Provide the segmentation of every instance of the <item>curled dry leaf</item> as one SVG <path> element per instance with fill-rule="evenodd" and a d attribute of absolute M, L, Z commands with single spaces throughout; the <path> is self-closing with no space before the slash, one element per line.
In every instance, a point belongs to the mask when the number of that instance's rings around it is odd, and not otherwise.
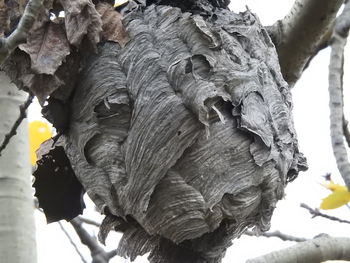
<path fill-rule="evenodd" d="M 27 43 L 20 46 L 20 50 L 21 49 L 30 55 L 31 59 L 31 66 L 33 73 L 40 74 L 44 74 L 53 75 L 61 64 L 62 64 L 66 56 L 70 54 L 70 49 L 68 41 L 64 30 L 60 24 L 52 23 L 48 18 L 43 21 L 38 21 L 34 27 L 31 31 L 28 37 Z"/>
<path fill-rule="evenodd" d="M 34 94 L 38 99 L 40 104 L 43 105 L 47 97 L 54 91 L 60 87 L 64 85 L 64 82 L 57 77 L 56 75 L 36 74 L 27 74 L 21 78 L 24 87 L 28 87 Z"/>
<path fill-rule="evenodd" d="M 10 23 L 8 12 L 8 9 L 6 5 L 5 4 L 4 0 L 0 0 L 0 37 L 4 37 L 5 33 L 5 31 L 7 31 L 9 27 Z"/>
<path fill-rule="evenodd" d="M 77 76 L 79 69 L 79 61 L 76 53 L 72 53 L 67 56 L 65 61 L 57 70 L 54 75 L 40 74 L 27 74 L 20 79 L 23 81 L 23 86 L 29 88 L 37 97 L 42 107 L 45 101 L 48 96 L 51 96 L 62 101 L 62 102 L 66 102 L 71 94 L 74 88 L 76 82 Z"/>
<path fill-rule="evenodd" d="M 1 33 L 7 36 L 15 29 L 19 21 L 23 11 L 26 1 L 20 0 L 21 1 L 15 0 L 0 0 L 0 27 Z"/>
<path fill-rule="evenodd" d="M 68 221 L 81 214 L 85 206 L 83 199 L 84 190 L 76 177 L 62 146 L 59 145 L 54 148 L 51 148 L 53 141 L 50 139 L 43 143 L 37 153 L 39 160 L 37 163 L 37 168 L 33 174 L 35 178 L 33 186 L 36 190 L 35 195 L 39 201 L 39 207 L 43 209 L 48 223 L 54 222 L 63 219 Z"/>
<path fill-rule="evenodd" d="M 69 43 L 77 47 L 79 47 L 85 35 L 94 47 L 100 40 L 100 34 L 102 30 L 102 24 L 100 16 L 91 0 L 60 0 L 60 2 L 63 7 L 65 14 L 65 24 L 67 36 Z"/>
<path fill-rule="evenodd" d="M 19 89 L 30 90 L 38 99 L 40 104 L 43 105 L 48 96 L 52 96 L 65 102 L 69 97 L 75 85 L 79 68 L 79 62 L 77 53 L 73 52 L 66 57 L 63 63 L 56 71 L 54 75 L 42 74 L 33 74 L 31 68 L 31 61 L 29 55 L 20 49 L 16 49 L 1 67 L 9 76 Z"/>
<path fill-rule="evenodd" d="M 15 49 L 11 54 L 3 63 L 1 66 L 1 68 L 11 79 L 14 83 L 19 89 L 28 90 L 28 86 L 26 87 L 23 82 L 23 77 L 29 74 L 33 74 L 31 72 L 31 61 L 29 55 L 23 51 L 19 49 Z"/>
<path fill-rule="evenodd" d="M 22 15 L 27 4 L 28 0 L 0 0 L 0 30 L 5 33 L 6 36 L 10 34 L 13 30 L 14 31 Z M 51 10 L 52 10 L 53 2 L 55 0 L 45 0 L 42 2 L 47 13 Z"/>
<path fill-rule="evenodd" d="M 30 31 L 28 36 L 27 43 L 20 46 L 20 49 L 16 49 L 7 60 L 3 63 L 2 68 L 10 77 L 17 87 L 21 89 L 29 90 L 38 97 L 39 102 L 43 105 L 47 97 L 51 95 L 54 91 L 58 98 L 64 101 L 69 97 L 75 83 L 75 75 L 77 74 L 79 61 L 77 59 L 76 53 L 70 51 L 70 48 L 63 25 L 58 23 L 53 23 L 49 18 L 49 10 L 51 10 L 53 4 L 53 0 L 44 0 L 44 7 L 40 12 L 38 17 L 33 27 Z M 19 10 L 19 5 L 14 1 L 7 1 L 6 4 L 16 10 Z M 18 20 L 20 16 L 20 11 L 16 12 Z"/>
<path fill-rule="evenodd" d="M 114 9 L 111 5 L 104 3 L 100 3 L 96 6 L 97 10 L 101 15 L 102 23 L 102 37 L 104 40 L 117 42 L 118 43 L 123 47 L 130 40 L 128 35 L 122 22 L 122 15 Z"/>

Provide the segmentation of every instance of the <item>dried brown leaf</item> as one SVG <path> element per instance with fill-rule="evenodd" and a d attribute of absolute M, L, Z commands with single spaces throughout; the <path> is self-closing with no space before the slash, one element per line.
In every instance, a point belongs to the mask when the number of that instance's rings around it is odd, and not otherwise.
<path fill-rule="evenodd" d="M 71 94 L 75 86 L 78 76 L 80 64 L 80 57 L 79 57 L 77 52 L 72 52 L 68 57 L 67 55 L 65 62 L 60 66 L 55 74 L 57 76 L 64 82 L 64 85 L 55 90 L 54 92 L 50 94 L 50 96 L 65 102 L 66 101 L 67 101 Z"/>
<path fill-rule="evenodd" d="M 53 0 L 44 0 L 44 7 L 41 11 L 30 33 L 26 44 L 21 45 L 20 49 L 16 49 L 7 60 L 3 63 L 2 67 L 19 89 L 29 90 L 38 97 L 40 103 L 43 105 L 47 97 L 50 96 L 66 101 L 74 87 L 76 77 L 79 67 L 79 61 L 76 53 L 70 51 L 70 46 L 65 33 L 64 27 L 59 22 L 55 23 L 49 19 L 49 14 L 48 10 L 52 8 Z M 10 13 L 16 11 L 20 17 L 19 6 L 16 1 L 6 1 L 7 8 L 13 7 Z M 56 11 L 60 9 L 60 5 L 56 5 Z"/>
<path fill-rule="evenodd" d="M 19 11 L 22 13 L 23 13 L 25 8 L 28 1 L 29 0 L 16 0 L 17 4 L 18 2 L 19 7 Z"/>
<path fill-rule="evenodd" d="M 20 50 L 21 49 L 30 55 L 31 59 L 31 67 L 34 73 L 43 74 L 53 75 L 56 71 L 58 67 L 62 64 L 66 56 L 70 54 L 70 49 L 68 41 L 66 36 L 64 30 L 60 24 L 56 24 L 48 20 L 39 22 L 31 31 L 28 38 L 27 43 L 20 46 Z"/>
<path fill-rule="evenodd" d="M 95 47 L 100 40 L 100 34 L 102 30 L 102 24 L 100 16 L 91 0 L 60 0 L 60 2 L 63 7 L 65 14 L 65 25 L 68 39 L 71 44 L 77 47 L 79 47 L 84 37 L 86 35 L 91 44 Z"/>
<path fill-rule="evenodd" d="M 30 74 L 24 75 L 20 80 L 24 83 L 21 85 L 31 90 L 38 99 L 40 104 L 43 105 L 45 101 L 48 96 L 52 96 L 63 101 L 66 101 L 70 95 L 73 89 L 76 82 L 77 75 L 79 68 L 79 61 L 74 53 L 68 56 L 63 64 L 57 70 L 54 75 L 42 74 Z"/>
<path fill-rule="evenodd" d="M 44 0 L 43 4 L 47 11 L 48 9 L 50 11 L 52 9 L 53 9 L 54 0 Z"/>
<path fill-rule="evenodd" d="M 55 75 L 39 74 L 27 74 L 21 78 L 24 87 L 28 87 L 34 94 L 38 99 L 40 104 L 43 105 L 46 99 L 49 95 L 60 87 L 64 85 L 64 82 Z"/>
<path fill-rule="evenodd" d="M 6 29 L 10 28 L 9 27 L 10 22 L 9 19 L 7 6 L 5 5 L 4 0 L 0 0 L 0 37 L 4 37 Z"/>
<path fill-rule="evenodd" d="M 54 75 L 40 74 L 34 74 L 31 69 L 31 63 L 29 55 L 20 49 L 16 49 L 4 63 L 2 68 L 19 89 L 29 90 L 38 97 L 40 103 L 43 104 L 48 96 L 52 96 L 63 101 L 66 101 L 74 88 L 78 74 L 79 68 L 79 58 L 77 52 L 72 52 L 68 55 L 63 63 L 57 70 Z"/>
<path fill-rule="evenodd" d="M 7 1 L 1 0 L 0 3 L 0 20 L 0 25 L 1 33 L 5 35 L 9 35 L 14 29 L 18 22 L 21 15 L 17 1 L 11 0 Z"/>
<path fill-rule="evenodd" d="M 17 48 L 11 54 L 4 62 L 1 67 L 1 68 L 10 78 L 19 89 L 28 90 L 28 87 L 25 87 L 21 79 L 24 75 L 31 74 L 31 62 L 30 57 L 28 54 L 21 50 Z"/>
<path fill-rule="evenodd" d="M 124 26 L 122 22 L 122 16 L 119 12 L 115 11 L 113 7 L 111 5 L 104 3 L 99 3 L 96 8 L 99 13 L 100 13 L 102 21 L 102 37 L 104 40 L 113 41 L 119 43 L 122 47 L 126 45 L 126 44 L 130 39 L 128 34 L 126 31 Z"/>
<path fill-rule="evenodd" d="M 3 33 L 7 36 L 14 31 L 22 15 L 27 4 L 28 0 L 0 0 L 0 37 L 2 32 Z M 43 3 L 44 8 L 43 11 L 40 16 L 43 15 L 48 14 L 51 9 L 52 11 L 54 0 L 44 0 Z"/>

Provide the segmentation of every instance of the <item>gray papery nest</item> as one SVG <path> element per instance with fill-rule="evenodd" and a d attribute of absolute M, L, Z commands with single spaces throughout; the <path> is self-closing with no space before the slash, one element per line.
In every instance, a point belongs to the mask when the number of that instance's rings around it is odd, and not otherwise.
<path fill-rule="evenodd" d="M 99 46 L 99 54 L 91 56 L 85 63 L 72 103 L 71 129 L 65 138 L 65 149 L 77 176 L 88 194 L 102 212 L 107 215 L 101 230 L 102 240 L 110 228 L 123 231 L 124 235 L 119 246 L 119 254 L 133 258 L 152 250 L 151 258 L 155 259 L 161 247 L 174 243 L 197 252 L 209 262 L 217 262 L 222 256 L 231 239 L 238 237 L 247 227 L 254 227 L 261 232 L 269 229 L 271 216 L 277 201 L 283 197 L 286 183 L 295 178 L 299 171 L 306 169 L 306 160 L 299 151 L 291 113 L 292 105 L 290 90 L 282 77 L 275 48 L 265 29 L 250 11 L 238 14 L 220 8 L 209 18 L 182 12 L 177 8 L 162 6 L 151 6 L 143 10 L 139 9 L 126 16 L 124 22 L 131 39 L 124 49 L 115 43 L 107 42 Z"/>

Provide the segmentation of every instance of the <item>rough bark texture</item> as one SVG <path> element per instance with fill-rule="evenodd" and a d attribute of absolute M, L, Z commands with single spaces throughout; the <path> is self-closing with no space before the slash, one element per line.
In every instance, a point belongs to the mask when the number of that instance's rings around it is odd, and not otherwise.
<path fill-rule="evenodd" d="M 288 263 L 297 263 L 301 262 L 316 263 L 324 262 L 330 260 L 339 260 L 350 261 L 350 252 L 349 248 L 350 244 L 350 238 L 334 238 L 326 236 L 322 236 L 311 240 L 299 243 L 295 246 L 284 249 L 270 253 L 266 255 L 253 259 L 247 261 L 246 263 L 281 263 L 279 262 Z"/>
<path fill-rule="evenodd" d="M 315 56 L 319 50 L 328 45 L 324 43 L 327 32 L 331 32 L 330 27 L 332 26 L 338 11 L 344 1 L 345 0 L 296 0 L 288 15 L 283 19 L 275 23 L 269 30 L 276 46 L 280 62 L 282 73 L 285 79 L 290 85 L 294 85 L 313 56 Z"/>
<path fill-rule="evenodd" d="M 0 158 L 0 207 L 1 211 L 0 222 L 0 250 L 1 262 L 22 263 L 36 263 L 36 247 L 34 217 L 34 208 L 32 192 L 30 184 L 31 165 L 29 159 L 28 131 L 27 122 L 23 121 L 17 130 L 17 135 L 12 138 L 9 144 L 3 152 Z M 16 89 L 4 72 L 0 71 L 0 110 L 1 114 L 0 131 L 0 141 L 2 141 L 11 128 L 19 114 L 19 105 L 26 99 L 27 95 L 23 92 Z"/>
<path fill-rule="evenodd" d="M 266 31 L 252 13 L 235 14 L 224 9 L 214 9 L 210 17 L 181 12 L 179 8 L 153 5 L 146 8 L 138 8 L 125 17 L 124 22 L 131 41 L 123 48 L 115 43 L 100 44 L 98 54 L 87 59 L 79 79 L 71 105 L 72 110 L 70 128 L 65 138 L 65 150 L 78 177 L 90 197 L 107 217 L 109 224 L 105 223 L 101 229 L 114 227 L 125 232 L 118 250 L 120 255 L 133 257 L 151 251 L 150 262 L 220 262 L 232 239 L 238 236 L 248 227 L 255 227 L 261 231 L 267 231 L 276 202 L 283 197 L 284 188 L 289 180 L 294 179 L 298 172 L 306 168 L 305 158 L 299 153 L 291 113 L 292 103 L 289 89 L 281 74 L 275 49 Z"/>
<path fill-rule="evenodd" d="M 331 55 L 329 69 L 329 93 L 330 99 L 329 103 L 330 109 L 330 126 L 332 146 L 338 169 L 345 182 L 348 189 L 350 189 L 350 164 L 348 159 L 347 150 L 344 141 L 343 121 L 344 115 L 343 109 L 344 105 L 343 98 L 343 85 L 344 63 L 344 51 L 350 26 L 350 21 L 349 17 L 350 13 L 350 2 L 347 2 L 342 14 L 338 17 L 335 25 L 335 29 L 332 36 Z"/>

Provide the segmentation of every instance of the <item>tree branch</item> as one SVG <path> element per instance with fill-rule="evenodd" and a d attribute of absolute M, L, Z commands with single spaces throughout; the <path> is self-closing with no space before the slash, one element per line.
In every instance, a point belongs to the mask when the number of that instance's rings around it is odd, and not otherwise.
<path fill-rule="evenodd" d="M 300 207 L 307 209 L 313 217 L 317 217 L 318 216 L 329 219 L 329 220 L 336 221 L 341 223 L 345 223 L 350 224 L 350 221 L 341 219 L 333 216 L 330 216 L 326 214 L 322 213 L 317 209 L 313 209 L 305 204 L 303 203 L 299 205 L 302 206 Z"/>
<path fill-rule="evenodd" d="M 17 119 L 13 125 L 10 131 L 6 134 L 4 139 L 0 146 L 0 157 L 2 152 L 5 148 L 6 148 L 12 137 L 16 135 L 17 133 L 17 129 L 23 120 L 27 115 L 26 116 L 26 111 L 33 99 L 33 94 L 29 94 L 28 98 L 27 99 L 23 104 L 19 106 L 20 113 Z"/>
<path fill-rule="evenodd" d="M 327 33 L 335 18 L 338 11 L 344 0 L 296 0 L 288 15 L 283 19 L 276 22 L 273 26 L 269 28 L 269 32 L 275 44 L 278 54 L 282 73 L 286 81 L 292 86 L 300 77 L 303 71 L 310 60 L 327 42 Z"/>
<path fill-rule="evenodd" d="M 43 0 L 29 0 L 29 1 L 26 7 L 17 27 L 11 35 L 6 38 L 0 38 L 0 64 L 8 57 L 13 50 L 21 44 L 26 42 L 27 35 L 35 21 L 43 4 Z"/>
<path fill-rule="evenodd" d="M 107 252 L 99 245 L 96 238 L 90 235 L 83 226 L 82 227 L 83 222 L 91 225 L 100 226 L 100 224 L 93 220 L 78 216 L 70 221 L 71 224 L 79 237 L 81 243 L 85 245 L 89 248 L 92 258 L 92 263 L 108 263 L 110 259 L 111 259 L 117 255 L 117 249 Z M 66 231 L 61 223 L 62 222 L 58 222 L 62 230 L 65 234 L 71 243 L 82 260 L 82 261 L 86 263 L 86 261 L 67 231 Z M 35 197 L 34 201 L 34 205 L 39 211 L 43 213 L 42 209 L 38 208 L 38 201 Z"/>
<path fill-rule="evenodd" d="M 82 254 L 75 243 L 72 239 L 68 232 L 66 231 L 61 222 L 58 222 L 59 225 L 61 229 L 68 239 L 80 257 L 82 261 L 82 262 L 87 263 L 87 262 Z"/>
<path fill-rule="evenodd" d="M 288 241 L 301 242 L 307 241 L 309 239 L 297 237 L 285 234 L 279 231 L 267 232 L 262 233 L 258 235 L 251 231 L 247 231 L 243 234 L 250 236 L 254 236 L 259 237 L 259 236 L 270 237 L 275 237 L 279 238 L 284 241 Z"/>
<path fill-rule="evenodd" d="M 308 241 L 301 242 L 291 247 L 284 249 L 272 252 L 268 254 L 252 259 L 246 261 L 246 263 L 269 263 L 292 262 L 298 262 L 319 263 L 328 260 L 350 260 L 350 238 L 338 238 L 326 236 L 323 235 Z"/>
<path fill-rule="evenodd" d="M 95 221 L 88 218 L 82 217 L 83 216 L 78 216 L 79 219 L 84 223 L 98 227 L 102 226 L 101 225 L 101 223 Z"/>
<path fill-rule="evenodd" d="M 350 165 L 347 154 L 346 148 L 344 143 L 343 120 L 344 115 L 343 110 L 343 95 L 342 91 L 343 87 L 343 80 L 344 48 L 346 44 L 346 39 L 350 26 L 350 2 L 348 1 L 345 5 L 344 9 L 341 15 L 337 18 L 333 34 L 331 48 L 332 46 L 329 70 L 329 92 L 330 100 L 329 104 L 330 108 L 330 120 L 331 138 L 334 155 L 337 163 L 338 169 L 344 180 L 349 190 L 350 188 Z"/>
<path fill-rule="evenodd" d="M 117 249 L 114 249 L 114 250 L 107 252 L 107 255 L 109 259 L 113 258 L 114 257 L 117 255 Z"/>
<path fill-rule="evenodd" d="M 70 222 L 78 235 L 82 243 L 88 247 L 90 251 L 93 260 L 92 263 L 108 263 L 110 259 L 114 257 L 117 253 L 116 250 L 114 250 L 109 252 L 105 252 L 103 248 L 99 245 L 96 238 L 90 235 L 82 225 L 82 220 L 78 217 L 74 218 Z"/>

